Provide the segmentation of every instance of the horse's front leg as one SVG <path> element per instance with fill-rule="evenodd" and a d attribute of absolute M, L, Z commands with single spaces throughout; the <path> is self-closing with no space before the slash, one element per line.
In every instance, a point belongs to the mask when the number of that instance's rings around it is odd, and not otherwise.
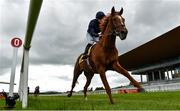
<path fill-rule="evenodd" d="M 99 68 L 97 69 L 99 69 L 98 72 L 99 73 L 104 86 L 107 94 L 108 94 L 111 104 L 114 104 L 111 93 L 111 90 L 106 77 L 105 72 L 105 68 L 101 67 Z"/>
<path fill-rule="evenodd" d="M 114 62 L 113 66 L 112 66 L 114 70 L 122 74 L 130 80 L 132 84 L 133 85 L 138 88 L 139 92 L 144 92 L 145 91 L 139 83 L 128 73 L 128 71 L 121 66 L 118 61 L 116 62 Z"/>

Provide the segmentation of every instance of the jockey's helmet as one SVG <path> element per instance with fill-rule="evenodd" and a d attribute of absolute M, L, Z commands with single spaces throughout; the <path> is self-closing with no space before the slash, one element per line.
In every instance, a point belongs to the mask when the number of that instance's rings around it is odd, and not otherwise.
<path fill-rule="evenodd" d="M 96 14 L 96 19 L 101 19 L 105 16 L 104 12 L 100 11 L 99 10 Z"/>

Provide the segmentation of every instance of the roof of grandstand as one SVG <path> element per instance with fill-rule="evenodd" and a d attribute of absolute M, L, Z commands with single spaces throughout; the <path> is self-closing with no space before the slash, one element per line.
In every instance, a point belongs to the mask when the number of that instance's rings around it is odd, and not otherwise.
<path fill-rule="evenodd" d="M 140 68 L 150 64 L 154 64 L 163 61 L 168 60 L 174 58 L 180 58 L 180 26 L 179 26 L 175 28 L 158 37 L 128 52 L 120 56 L 119 57 L 120 64 L 125 68 L 130 71 L 135 70 L 138 68 Z"/>

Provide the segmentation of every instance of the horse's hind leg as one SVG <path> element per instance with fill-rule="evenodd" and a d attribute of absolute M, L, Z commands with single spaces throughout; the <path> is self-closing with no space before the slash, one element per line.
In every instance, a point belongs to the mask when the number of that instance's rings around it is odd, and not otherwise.
<path fill-rule="evenodd" d="M 94 74 L 89 73 L 85 72 L 84 71 L 84 75 L 85 75 L 87 80 L 85 85 L 84 88 L 84 96 L 87 101 L 87 89 L 91 82 L 92 78 Z"/>
<path fill-rule="evenodd" d="M 118 72 L 122 74 L 130 80 L 132 84 L 133 85 L 138 88 L 138 89 L 140 92 L 144 92 L 145 91 L 139 83 L 128 73 L 128 71 L 123 68 L 119 63 L 120 62 L 115 62 L 113 65 L 113 69 Z"/>
<path fill-rule="evenodd" d="M 76 63 L 74 70 L 74 74 L 73 78 L 72 85 L 71 89 L 68 95 L 68 97 L 71 97 L 72 95 L 72 93 L 76 83 L 79 76 L 82 72 L 82 71 L 78 63 Z"/>

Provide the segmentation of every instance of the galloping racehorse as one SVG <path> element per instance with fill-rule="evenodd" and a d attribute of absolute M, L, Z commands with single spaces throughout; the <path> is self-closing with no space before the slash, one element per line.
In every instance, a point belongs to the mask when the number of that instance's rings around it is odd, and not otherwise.
<path fill-rule="evenodd" d="M 74 70 L 74 74 L 73 78 L 72 87 L 70 92 L 68 95 L 68 97 L 72 96 L 73 88 L 74 88 L 78 78 L 80 74 L 84 71 L 84 73 L 87 79 L 87 81 L 84 87 L 84 95 L 86 99 L 87 93 L 87 89 L 90 84 L 92 78 L 94 74 L 94 73 L 98 73 L 104 85 L 106 91 L 109 97 L 111 104 L 113 104 L 114 103 L 112 98 L 111 91 L 110 87 L 107 81 L 107 79 L 105 73 L 107 70 L 111 70 L 116 71 L 119 73 L 120 73 L 126 77 L 131 81 L 131 84 L 138 88 L 139 92 L 144 91 L 144 90 L 136 80 L 132 78 L 132 77 L 128 72 L 128 71 L 123 68 L 119 63 L 118 58 L 118 51 L 115 45 L 116 37 L 117 36 L 119 36 L 121 40 L 124 40 L 126 38 L 128 31 L 126 28 L 125 24 L 125 20 L 122 16 L 123 11 L 123 7 L 119 12 L 116 12 L 114 6 L 111 10 L 110 16 L 109 14 L 100 25 L 101 30 L 102 34 L 101 38 L 100 38 L 99 42 L 97 42 L 95 46 L 93 46 L 89 55 L 89 59 L 88 63 L 85 59 L 83 62 L 80 62 L 80 61 L 82 54 L 79 56 L 76 62 Z"/>

